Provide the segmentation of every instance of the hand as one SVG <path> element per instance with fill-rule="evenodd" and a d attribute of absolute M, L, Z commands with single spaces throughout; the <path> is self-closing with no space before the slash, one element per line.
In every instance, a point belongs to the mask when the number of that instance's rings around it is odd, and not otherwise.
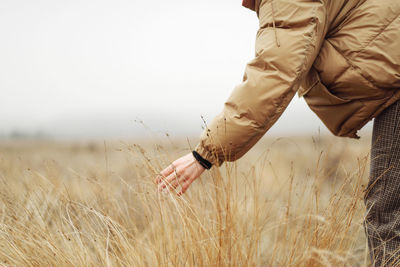
<path fill-rule="evenodd" d="M 171 188 L 175 189 L 179 186 L 181 186 L 181 190 L 178 194 L 179 197 L 185 192 L 192 183 L 195 180 L 206 170 L 194 157 L 192 153 L 190 153 L 176 160 L 170 165 L 162 171 L 161 171 L 156 180 L 156 184 L 158 184 L 158 190 L 161 191 L 168 186 Z"/>

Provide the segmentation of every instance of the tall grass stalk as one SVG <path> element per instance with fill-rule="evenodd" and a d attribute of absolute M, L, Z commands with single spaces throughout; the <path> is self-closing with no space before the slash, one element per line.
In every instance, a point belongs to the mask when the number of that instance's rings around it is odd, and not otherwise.
<path fill-rule="evenodd" d="M 367 266 L 366 245 L 362 223 L 364 215 L 363 194 L 368 168 L 368 154 L 350 150 L 329 153 L 332 146 L 323 145 L 317 149 L 285 151 L 287 144 L 274 144 L 257 158 L 247 159 L 250 164 L 228 163 L 219 169 L 214 168 L 206 173 L 181 197 L 177 197 L 174 191 L 158 192 L 154 183 L 155 175 L 170 161 L 169 150 L 157 145 L 155 149 L 145 149 L 138 146 L 122 146 L 117 152 L 106 145 L 93 150 L 79 144 L 74 150 L 69 146 L 45 145 L 42 154 L 38 153 L 40 147 L 32 144 L 32 149 L 2 146 L 0 161 L 0 265 L 9 266 Z M 342 160 L 345 155 L 353 159 L 353 168 L 346 167 Z M 308 142 L 306 148 L 313 147 Z M 298 160 L 290 160 L 293 155 Z"/>

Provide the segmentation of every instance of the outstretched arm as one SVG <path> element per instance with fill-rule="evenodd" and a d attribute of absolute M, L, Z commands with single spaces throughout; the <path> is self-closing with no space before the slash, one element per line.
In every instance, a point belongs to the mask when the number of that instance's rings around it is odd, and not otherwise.
<path fill-rule="evenodd" d="M 218 115 L 201 135 L 200 142 L 194 149 L 201 157 L 214 165 L 219 166 L 225 161 L 233 161 L 244 155 L 266 132 L 279 118 L 299 88 L 304 77 L 310 69 L 318 53 L 325 34 L 325 6 L 319 1 L 282 0 L 278 1 L 263 0 L 260 5 L 259 14 L 260 28 L 257 34 L 256 45 L 256 57 L 247 64 L 243 82 L 236 87 L 225 104 L 222 112 Z M 178 172 L 174 179 L 181 180 Z M 166 183 L 170 183 L 168 177 Z"/>

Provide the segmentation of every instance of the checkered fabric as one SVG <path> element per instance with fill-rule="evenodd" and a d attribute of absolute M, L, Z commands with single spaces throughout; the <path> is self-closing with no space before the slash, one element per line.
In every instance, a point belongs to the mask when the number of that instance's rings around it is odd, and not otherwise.
<path fill-rule="evenodd" d="M 381 113 L 374 121 L 371 152 L 371 162 L 370 179 L 364 197 L 364 202 L 366 206 L 366 215 L 364 223 L 364 227 L 368 240 L 370 256 L 374 266 L 400 266 L 400 102 L 399 100 Z"/>

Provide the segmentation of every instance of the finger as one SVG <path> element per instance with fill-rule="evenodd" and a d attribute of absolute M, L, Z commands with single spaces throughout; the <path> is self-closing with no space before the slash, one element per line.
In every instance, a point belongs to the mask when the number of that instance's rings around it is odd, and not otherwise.
<path fill-rule="evenodd" d="M 192 183 L 195 180 L 193 179 L 189 179 L 185 181 L 182 185 L 181 190 L 178 194 L 178 196 L 179 196 L 183 195 Z"/>
<path fill-rule="evenodd" d="M 174 179 L 171 183 L 171 187 L 175 189 L 179 186 L 183 186 L 183 185 L 188 179 L 186 175 L 182 174 L 181 173 L 178 177 L 178 179 Z"/>
<path fill-rule="evenodd" d="M 157 175 L 155 183 L 156 182 L 158 184 L 162 181 L 172 173 L 173 173 L 175 166 L 172 164 L 171 164 L 163 170 L 161 171 L 159 175 Z"/>
<path fill-rule="evenodd" d="M 168 186 L 171 186 L 173 182 L 177 180 L 178 179 L 179 179 L 175 173 L 171 173 L 169 176 L 164 179 L 163 179 L 162 183 L 159 184 L 158 189 L 161 190 L 162 190 Z"/>
<path fill-rule="evenodd" d="M 171 164 L 162 171 L 161 172 L 160 174 L 164 176 L 165 177 L 172 173 L 176 167 L 174 166 L 175 165 L 171 163 Z"/>
<path fill-rule="evenodd" d="M 161 183 L 162 180 L 164 180 L 164 176 L 163 176 L 160 174 L 159 173 L 156 177 L 155 182 L 157 184 Z"/>

